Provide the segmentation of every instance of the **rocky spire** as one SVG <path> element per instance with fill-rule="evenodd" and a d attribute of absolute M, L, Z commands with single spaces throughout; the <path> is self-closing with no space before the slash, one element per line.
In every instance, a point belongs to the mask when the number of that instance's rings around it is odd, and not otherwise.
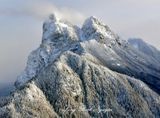
<path fill-rule="evenodd" d="M 49 17 L 50 20 L 54 21 L 58 21 L 58 17 L 54 14 L 50 14 Z"/>
<path fill-rule="evenodd" d="M 77 29 L 73 26 L 69 24 L 67 24 L 67 23 L 60 20 L 56 15 L 52 14 L 51 14 L 48 19 L 44 22 L 43 27 L 43 33 L 42 42 L 46 42 L 53 43 L 55 45 L 59 44 L 57 45 L 59 45 L 60 41 L 62 43 L 61 46 L 64 45 L 66 45 L 66 42 L 70 42 L 79 40 L 78 34 L 77 33 Z"/>
<path fill-rule="evenodd" d="M 100 42 L 104 42 L 102 43 L 106 42 L 106 38 L 108 40 L 113 39 L 113 40 L 117 38 L 117 35 L 113 33 L 107 25 L 106 25 L 101 21 L 95 17 L 93 16 L 92 16 L 87 19 L 85 21 L 82 27 L 83 35 L 86 39 L 87 40 L 91 39 L 95 39 Z"/>

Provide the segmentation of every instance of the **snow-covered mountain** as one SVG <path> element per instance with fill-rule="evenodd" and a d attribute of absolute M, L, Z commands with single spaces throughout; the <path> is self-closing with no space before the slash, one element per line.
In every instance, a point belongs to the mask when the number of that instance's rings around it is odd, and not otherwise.
<path fill-rule="evenodd" d="M 62 21 L 53 15 L 52 15 L 43 23 L 43 33 L 42 42 L 39 48 L 35 50 L 29 55 L 27 65 L 25 69 L 18 78 L 15 84 L 17 90 L 11 94 L 10 98 L 5 103 L 0 106 L 0 117 L 7 117 L 19 118 L 34 117 L 43 118 L 66 117 L 87 118 L 91 117 L 95 118 L 104 117 L 102 118 L 111 117 L 131 117 L 135 118 L 140 117 L 145 118 L 156 117 L 156 118 L 160 117 L 160 62 L 156 59 L 136 49 L 126 41 L 122 40 L 118 35 L 111 31 L 109 27 L 95 17 L 91 17 L 86 20 L 81 28 L 78 27 L 67 22 Z"/>
<path fill-rule="evenodd" d="M 155 59 L 160 62 L 160 51 L 156 49 L 156 48 L 149 44 L 145 42 L 141 39 L 136 38 L 132 38 L 127 41 L 134 47 L 145 54 L 149 56 L 154 58 Z"/>

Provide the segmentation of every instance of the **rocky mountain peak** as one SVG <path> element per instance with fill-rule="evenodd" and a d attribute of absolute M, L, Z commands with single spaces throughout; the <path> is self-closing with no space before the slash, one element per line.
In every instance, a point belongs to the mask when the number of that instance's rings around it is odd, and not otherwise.
<path fill-rule="evenodd" d="M 142 53 L 118 37 L 103 23 L 94 17 L 91 17 L 86 20 L 81 28 L 58 19 L 55 15 L 51 15 L 43 24 L 43 33 L 42 42 L 39 48 L 31 52 L 28 58 L 27 65 L 24 71 L 20 75 L 15 83 L 16 89 L 6 101 L 4 104 L 0 104 L 0 117 L 23 118 L 46 117 L 44 118 L 63 117 L 67 118 L 70 117 L 78 118 L 82 117 L 87 118 L 100 118 L 112 117 L 115 118 L 119 117 L 140 118 L 153 118 L 151 117 L 159 118 L 160 114 L 160 101 L 159 97 L 160 91 L 160 63 L 150 56 Z M 114 45 L 107 45 L 109 44 L 116 44 Z"/>
<path fill-rule="evenodd" d="M 107 26 L 99 19 L 94 16 L 91 16 L 85 20 L 83 24 L 82 29 L 87 28 L 87 27 L 91 29 L 98 29 L 98 27 L 109 27 Z"/>
<path fill-rule="evenodd" d="M 100 42 L 104 42 L 102 43 L 106 42 L 109 43 L 111 40 L 115 40 L 117 37 L 117 35 L 113 33 L 110 29 L 110 28 L 97 18 L 93 16 L 92 16 L 87 19 L 85 21 L 82 27 L 83 34 L 86 39 L 86 40 L 95 39 Z"/>
<path fill-rule="evenodd" d="M 49 17 L 50 20 L 54 21 L 58 21 L 59 20 L 57 16 L 54 14 L 50 14 Z"/>
<path fill-rule="evenodd" d="M 43 33 L 42 42 L 43 44 L 47 44 L 51 45 L 50 44 L 55 47 L 64 47 L 69 44 L 67 43 L 72 43 L 79 40 L 78 33 L 77 34 L 78 28 L 79 27 L 76 27 L 68 23 L 64 22 L 59 19 L 54 15 L 50 15 L 48 19 L 44 22 L 43 27 Z"/>
<path fill-rule="evenodd" d="M 70 24 L 72 23 L 62 21 L 62 20 L 58 18 L 53 14 L 51 15 L 50 15 L 48 19 L 44 22 L 43 27 L 43 32 L 42 43 L 45 44 L 50 45 L 50 44 L 55 47 L 64 47 L 69 44 L 79 41 L 83 41 L 92 39 L 96 39 L 99 42 L 109 44 L 115 42 L 116 39 L 118 39 L 118 36 L 111 31 L 110 28 L 97 18 L 93 16 L 90 17 L 86 19 L 82 27 L 83 28 L 80 28 L 77 26 Z M 62 46 L 59 46 L 60 45 Z"/>

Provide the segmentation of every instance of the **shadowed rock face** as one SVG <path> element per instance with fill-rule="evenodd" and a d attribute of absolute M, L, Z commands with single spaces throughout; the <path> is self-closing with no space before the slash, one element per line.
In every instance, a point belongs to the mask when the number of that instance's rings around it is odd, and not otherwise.
<path fill-rule="evenodd" d="M 11 96 L 2 102 L 0 106 L 0 117 L 24 118 L 28 117 L 49 118 L 59 117 L 88 118 L 92 117 L 95 118 L 104 118 L 108 117 L 119 118 L 123 117 L 136 118 L 140 117 L 145 118 L 160 117 L 160 97 L 157 91 L 159 90 L 160 69 L 157 61 L 150 57 L 136 50 L 126 42 L 122 40 L 116 35 L 103 23 L 102 23 L 94 17 L 87 19 L 81 29 L 76 26 L 61 21 L 51 15 L 50 18 L 44 23 L 43 28 L 44 30 L 42 43 L 39 48 L 31 53 L 28 60 L 26 69 L 24 71 L 19 77 L 15 84 L 17 88 L 17 90 L 11 94 Z"/>

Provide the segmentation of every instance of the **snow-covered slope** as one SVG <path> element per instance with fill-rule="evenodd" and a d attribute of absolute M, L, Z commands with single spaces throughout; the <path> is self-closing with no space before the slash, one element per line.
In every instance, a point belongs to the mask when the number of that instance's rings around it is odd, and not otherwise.
<path fill-rule="evenodd" d="M 145 54 L 156 59 L 156 60 L 160 62 L 160 51 L 156 49 L 156 48 L 149 44 L 145 42 L 141 39 L 133 38 L 129 39 L 128 38 L 128 42 L 134 47 Z"/>
<path fill-rule="evenodd" d="M 71 117 L 82 118 L 97 117 L 95 118 L 104 117 L 102 118 L 111 117 L 131 117 L 135 118 L 140 117 L 146 118 L 148 117 L 160 117 L 160 101 L 159 97 L 160 85 L 160 63 L 155 59 L 147 55 L 136 49 L 127 42 L 119 38 L 116 34 L 111 31 L 109 27 L 95 17 L 91 17 L 86 20 L 81 28 L 78 27 L 69 23 L 64 22 L 52 15 L 44 22 L 43 29 L 43 33 L 42 42 L 39 48 L 34 51 L 29 55 L 26 69 L 24 70 L 15 83 L 17 90 L 13 92 L 8 103 L 1 105 L 0 112 L 0 116 L 4 116 L 16 118 L 35 117 L 50 117 L 48 118 L 57 117 Z"/>
<path fill-rule="evenodd" d="M 28 59 L 27 66 L 25 70 L 18 78 L 18 80 L 15 84 L 17 87 L 23 85 L 27 81 L 35 77 L 43 68 L 47 67 L 49 63 L 53 62 L 61 53 L 72 48 L 76 48 L 82 43 L 87 43 L 88 40 L 95 40 L 95 45 L 99 45 L 97 50 L 92 42 L 91 47 L 90 47 L 90 43 L 82 49 L 85 50 L 89 48 L 87 47 L 93 48 L 92 50 L 87 50 L 91 53 L 97 58 L 106 66 L 112 70 L 138 78 L 145 82 L 150 86 L 156 91 L 158 92 L 160 89 L 160 62 L 150 56 L 144 54 L 134 48 L 125 41 L 121 39 L 109 29 L 110 28 L 94 17 L 91 17 L 86 20 L 82 28 L 77 28 L 79 27 L 69 24 L 67 24 L 59 20 L 52 14 L 49 19 L 44 22 L 43 29 L 43 34 L 42 43 L 40 47 L 36 50 L 31 53 Z M 83 44 L 86 45 L 88 44 Z"/>

